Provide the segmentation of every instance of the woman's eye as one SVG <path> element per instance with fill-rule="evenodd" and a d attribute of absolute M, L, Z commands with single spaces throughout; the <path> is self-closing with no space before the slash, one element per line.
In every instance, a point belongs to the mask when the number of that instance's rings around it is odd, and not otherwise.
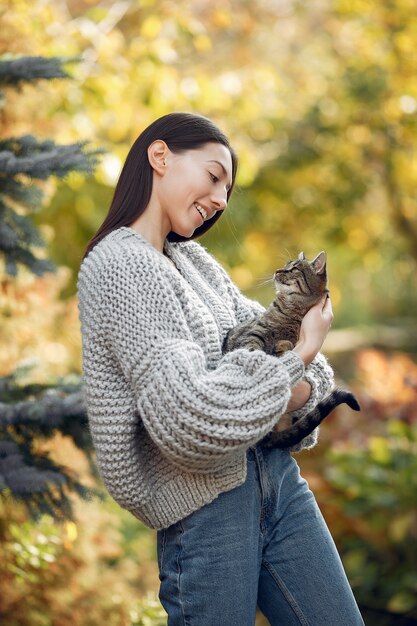
<path fill-rule="evenodd" d="M 210 176 L 212 180 L 214 183 L 218 182 L 219 178 L 215 175 L 210 172 Z"/>

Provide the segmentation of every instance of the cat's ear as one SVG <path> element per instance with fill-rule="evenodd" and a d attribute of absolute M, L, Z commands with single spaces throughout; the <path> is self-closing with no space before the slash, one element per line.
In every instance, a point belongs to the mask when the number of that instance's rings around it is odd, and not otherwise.
<path fill-rule="evenodd" d="M 303 251 L 301 252 L 300 253 L 298 257 L 298 260 L 305 260 L 305 256 Z"/>
<path fill-rule="evenodd" d="M 312 266 L 315 272 L 320 275 L 320 274 L 324 274 L 326 270 L 326 253 L 322 250 L 315 258 L 311 263 Z"/>

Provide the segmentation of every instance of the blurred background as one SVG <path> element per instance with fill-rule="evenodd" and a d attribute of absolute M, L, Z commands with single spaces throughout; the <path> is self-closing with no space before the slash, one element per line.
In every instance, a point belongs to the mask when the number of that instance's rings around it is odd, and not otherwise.
<path fill-rule="evenodd" d="M 272 272 L 303 250 L 309 259 L 326 249 L 335 322 L 323 348 L 341 382 L 354 390 L 363 408 L 359 415 L 341 407 L 323 423 L 319 446 L 296 457 L 318 500 L 336 542 L 367 625 L 417 625 L 417 273 L 417 15 L 413 0 L 309 0 L 2 0 L 0 10 L 0 623 L 8 626 L 158 626 L 166 623 L 158 598 L 155 534 L 104 496 L 97 474 L 80 396 L 81 345 L 75 289 L 77 273 L 85 247 L 105 217 L 123 160 L 137 135 L 154 119 L 173 110 L 195 111 L 212 118 L 228 135 L 240 158 L 237 188 L 224 216 L 200 241 L 218 258 L 245 294 L 267 305 L 273 297 Z M 60 59 L 51 66 L 39 59 Z M 257 626 L 267 624 L 259 614 Z"/>

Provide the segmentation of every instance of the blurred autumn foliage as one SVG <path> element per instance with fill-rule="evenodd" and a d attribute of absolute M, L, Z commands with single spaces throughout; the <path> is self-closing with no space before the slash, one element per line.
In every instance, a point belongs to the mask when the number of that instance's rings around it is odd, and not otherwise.
<path fill-rule="evenodd" d="M 0 272 L 0 377 L 19 368 L 21 381 L 46 383 L 67 375 L 77 378 L 82 370 L 75 278 L 85 245 L 104 218 L 123 158 L 138 133 L 156 117 L 172 110 L 195 110 L 209 116 L 228 133 L 240 157 L 238 187 L 223 218 L 203 240 L 247 294 L 267 304 L 273 293 L 268 279 L 275 268 L 302 249 L 310 257 L 322 249 L 327 250 L 335 323 L 325 348 L 339 376 L 356 391 L 363 409 L 358 415 L 341 408 L 324 422 L 319 446 L 297 457 L 328 520 L 368 626 L 417 624 L 416 536 L 417 356 L 416 310 L 417 300 L 417 61 L 416 57 L 417 15 L 412 0 L 377 3 L 370 0 L 303 2 L 295 0 L 115 0 L 7 0 L 0 6 L 0 53 L 4 59 L 23 54 L 67 57 L 71 81 L 46 81 L 6 91 L 0 103 L 0 139 L 30 133 L 64 143 L 85 140 L 107 150 L 93 177 L 70 174 L 63 182 L 49 179 L 41 184 L 46 199 L 32 219 L 42 233 L 59 272 L 35 278 L 24 269 L 13 279 Z M 46 516 L 36 525 L 28 521 L 24 510 L 5 497 L 0 510 L 0 622 L 10 626 L 97 626 L 105 621 L 111 626 L 157 626 L 166 622 L 156 599 L 158 584 L 154 535 L 110 502 L 75 502 L 76 521 L 57 524 Z M 58 461 L 73 467 L 86 482 L 91 478 L 82 455 L 62 436 L 43 444 Z"/>
<path fill-rule="evenodd" d="M 343 558 L 348 575 L 364 615 L 366 624 L 379 624 L 383 626 L 393 624 L 414 624 L 417 618 L 417 575 L 415 567 L 417 560 L 417 511 L 415 505 L 415 495 L 417 487 L 417 372 L 415 361 L 403 353 L 364 349 L 356 355 L 355 379 L 351 381 L 363 409 L 359 415 L 340 409 L 334 412 L 322 429 L 320 445 L 310 457 L 301 458 L 300 462 L 315 493 Z"/>

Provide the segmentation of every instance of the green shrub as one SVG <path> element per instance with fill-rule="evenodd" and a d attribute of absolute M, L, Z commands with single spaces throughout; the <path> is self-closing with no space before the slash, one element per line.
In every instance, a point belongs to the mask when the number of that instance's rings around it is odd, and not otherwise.
<path fill-rule="evenodd" d="M 149 592 L 146 597 L 142 598 L 130 612 L 131 624 L 130 626 L 166 626 L 167 622 L 167 615 L 160 603 L 159 600 L 155 594 Z"/>
<path fill-rule="evenodd" d="M 365 615 L 369 615 L 366 623 L 380 626 L 404 623 L 417 623 L 417 509 L 416 504 L 417 482 L 417 426 L 396 420 L 387 423 L 386 434 L 368 437 L 361 448 L 353 449 L 352 444 L 346 449 L 328 451 L 325 473 L 329 486 L 324 503 L 333 519 L 338 518 L 332 529 L 357 599 Z"/>

